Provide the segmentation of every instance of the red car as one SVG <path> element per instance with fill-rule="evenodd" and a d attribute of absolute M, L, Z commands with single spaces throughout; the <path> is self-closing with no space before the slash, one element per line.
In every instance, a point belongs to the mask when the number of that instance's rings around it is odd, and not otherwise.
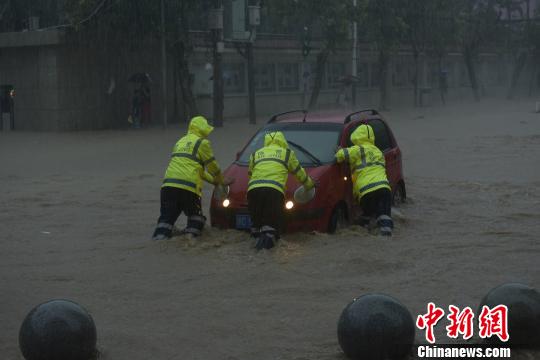
<path fill-rule="evenodd" d="M 236 161 L 226 169 L 225 176 L 235 178 L 235 182 L 231 185 L 226 200 L 216 194 L 212 198 L 210 210 L 212 226 L 244 230 L 250 229 L 251 221 L 247 207 L 248 167 L 249 156 L 263 145 L 265 134 L 272 131 L 279 131 L 283 132 L 291 148 L 309 175 L 319 183 L 314 199 L 304 204 L 295 203 L 293 193 L 300 185 L 291 174 L 288 179 L 286 194 L 285 228 L 287 232 L 303 231 L 334 232 L 338 228 L 361 217 L 361 208 L 353 201 L 351 176 L 348 164 L 336 164 L 334 155 L 338 147 L 351 147 L 350 134 L 361 124 L 370 124 L 376 134 L 376 146 L 385 153 L 387 175 L 392 187 L 393 197 L 395 203 L 404 201 L 406 197 L 405 184 L 403 176 L 401 152 L 391 130 L 380 114 L 376 110 L 368 109 L 349 114 L 332 112 L 308 113 L 302 110 L 287 112 L 273 116 L 263 128 L 258 131 L 237 155 Z"/>

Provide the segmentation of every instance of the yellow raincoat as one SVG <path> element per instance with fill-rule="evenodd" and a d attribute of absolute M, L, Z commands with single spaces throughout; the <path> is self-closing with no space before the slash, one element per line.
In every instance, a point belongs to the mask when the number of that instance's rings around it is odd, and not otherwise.
<path fill-rule="evenodd" d="M 375 146 L 375 136 L 373 130 L 370 125 L 362 124 L 351 135 L 351 140 L 354 145 L 348 148 L 340 149 L 335 156 L 339 163 L 347 161 L 350 165 L 353 183 L 353 194 L 359 200 L 366 194 L 382 188 L 391 189 L 386 173 L 385 160 L 384 154 Z"/>
<path fill-rule="evenodd" d="M 282 132 L 277 131 L 265 134 L 265 140 L 264 147 L 258 150 L 250 156 L 249 169 L 250 180 L 248 187 L 248 191 L 260 187 L 270 187 L 284 193 L 289 171 L 293 174 L 299 182 L 303 184 L 308 191 L 314 186 L 314 182 L 297 160 L 295 153 L 289 148 L 286 140 Z"/>
<path fill-rule="evenodd" d="M 181 138 L 174 146 L 170 161 L 164 177 L 162 187 L 174 187 L 184 189 L 192 192 L 200 196 L 202 191 L 202 180 L 215 184 L 220 184 L 224 181 L 220 168 L 214 156 L 211 146 L 210 141 L 206 139 L 213 130 L 212 126 L 208 124 L 207 120 L 202 116 L 198 116 L 193 118 L 190 122 L 187 135 Z"/>

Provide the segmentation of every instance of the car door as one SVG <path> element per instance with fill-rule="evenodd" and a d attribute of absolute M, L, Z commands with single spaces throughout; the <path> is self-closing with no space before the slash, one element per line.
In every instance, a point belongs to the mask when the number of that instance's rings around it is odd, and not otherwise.
<path fill-rule="evenodd" d="M 375 133 L 375 138 L 376 146 L 385 154 L 386 168 L 387 176 L 393 191 L 399 180 L 399 172 L 398 168 L 400 161 L 400 156 L 399 149 L 396 145 L 394 140 L 386 124 L 381 119 L 372 119 L 367 122 L 373 129 Z"/>

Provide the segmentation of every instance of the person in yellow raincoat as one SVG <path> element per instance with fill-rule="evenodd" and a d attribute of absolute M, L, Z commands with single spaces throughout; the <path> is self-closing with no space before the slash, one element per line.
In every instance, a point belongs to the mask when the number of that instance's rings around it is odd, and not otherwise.
<path fill-rule="evenodd" d="M 174 224 L 183 211 L 188 218 L 187 225 L 183 232 L 196 237 L 200 235 L 205 223 L 206 219 L 203 215 L 201 205 L 202 184 L 203 180 L 216 185 L 227 185 L 232 183 L 233 179 L 224 179 L 219 166 L 214 156 L 210 141 L 206 138 L 214 129 L 203 116 L 197 116 L 191 119 L 188 129 L 188 133 L 175 144 L 167 170 L 161 187 L 160 200 L 160 215 L 153 236 L 153 240 L 163 240 L 171 237 Z"/>
<path fill-rule="evenodd" d="M 385 159 L 384 155 L 375 145 L 375 135 L 370 125 L 362 124 L 351 134 L 351 140 L 354 145 L 350 147 L 339 149 L 335 156 L 338 163 L 345 161 L 349 163 L 351 171 L 353 183 L 353 194 L 356 200 L 358 200 L 365 216 L 375 218 L 381 235 L 391 236 L 393 228 L 393 222 L 391 216 L 391 207 L 392 197 L 391 188 L 386 174 Z"/>
<path fill-rule="evenodd" d="M 248 205 L 253 224 L 252 234 L 256 239 L 256 250 L 272 248 L 279 237 L 279 233 L 282 223 L 284 208 L 284 201 L 285 187 L 289 172 L 293 174 L 299 182 L 303 184 L 307 191 L 316 185 L 300 164 L 294 152 L 290 149 L 282 132 L 277 131 L 265 134 L 264 147 L 251 154 L 249 163 Z"/>

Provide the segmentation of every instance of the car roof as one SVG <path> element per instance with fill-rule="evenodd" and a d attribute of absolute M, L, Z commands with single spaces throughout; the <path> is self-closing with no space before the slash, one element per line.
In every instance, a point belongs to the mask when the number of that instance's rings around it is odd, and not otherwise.
<path fill-rule="evenodd" d="M 347 112 L 339 110 L 327 110 L 325 111 L 321 111 L 311 112 L 307 113 L 306 117 L 305 122 L 322 122 L 339 123 L 343 125 L 345 117 L 349 114 Z M 292 114 L 283 115 L 277 122 L 281 123 L 302 122 L 304 121 L 304 115 L 300 113 L 290 113 Z"/>
<path fill-rule="evenodd" d="M 307 112 L 304 116 L 302 112 L 297 111 L 280 115 L 279 118 L 270 123 L 299 123 L 303 122 L 310 123 L 327 123 L 346 124 L 345 119 L 350 115 L 352 115 L 350 111 L 340 110 L 320 110 L 312 112 Z M 366 112 L 374 110 L 367 110 L 357 114 L 353 113 L 354 115 L 350 117 L 352 121 L 377 118 L 375 119 L 382 119 L 378 113 L 370 114 Z"/>

